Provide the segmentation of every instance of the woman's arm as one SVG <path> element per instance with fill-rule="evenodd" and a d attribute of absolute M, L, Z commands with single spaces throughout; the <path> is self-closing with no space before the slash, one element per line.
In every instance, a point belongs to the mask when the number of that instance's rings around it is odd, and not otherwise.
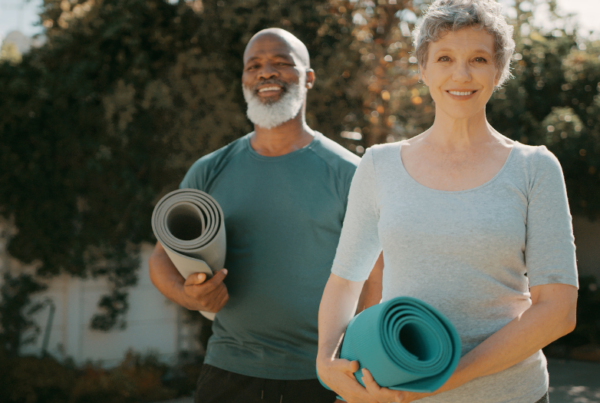
<path fill-rule="evenodd" d="M 384 264 L 383 259 L 383 253 L 381 253 L 374 266 L 367 280 L 364 284 L 358 302 L 356 314 L 357 314 L 370 307 L 379 303 L 382 297 L 382 285 Z"/>
<path fill-rule="evenodd" d="M 462 358 L 454 374 L 439 391 L 450 390 L 478 377 L 494 374 L 510 367 L 522 361 L 557 339 L 571 332 L 575 328 L 576 316 L 577 288 L 571 285 L 559 284 L 548 284 L 532 287 L 531 291 L 532 306 L 482 343 Z"/>
<path fill-rule="evenodd" d="M 564 284 L 549 284 L 532 287 L 531 291 L 532 306 L 461 358 L 455 372 L 443 386 L 434 393 L 395 392 L 385 388 L 380 388 L 369 374 L 365 375 L 363 379 L 370 394 L 379 401 L 392 401 L 406 403 L 425 397 L 451 390 L 479 377 L 490 375 L 506 369 L 522 361 L 557 339 L 569 333 L 575 328 L 576 316 L 577 288 L 573 286 Z"/>
<path fill-rule="evenodd" d="M 319 348 L 317 358 L 317 371 L 322 382 L 323 382 L 345 399 L 349 403 L 356 402 L 373 401 L 367 392 L 355 379 L 353 373 L 359 369 L 358 362 L 341 359 L 337 358 L 344 332 L 350 320 L 354 315 L 363 283 L 347 280 L 334 274 L 331 274 L 324 291 L 319 310 Z"/>

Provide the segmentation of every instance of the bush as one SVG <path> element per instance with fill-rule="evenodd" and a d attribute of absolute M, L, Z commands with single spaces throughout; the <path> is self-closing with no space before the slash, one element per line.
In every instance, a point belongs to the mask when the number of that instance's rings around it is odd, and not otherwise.
<path fill-rule="evenodd" d="M 160 362 L 155 354 L 143 355 L 129 351 L 122 362 L 115 368 L 109 369 L 90 363 L 78 368 L 70 362 L 61 363 L 51 357 L 9 357 L 5 350 L 0 350 L 0 402 L 8 403 L 130 403 L 159 401 L 189 395 L 193 392 L 201 363 L 195 362 L 172 368 Z"/>

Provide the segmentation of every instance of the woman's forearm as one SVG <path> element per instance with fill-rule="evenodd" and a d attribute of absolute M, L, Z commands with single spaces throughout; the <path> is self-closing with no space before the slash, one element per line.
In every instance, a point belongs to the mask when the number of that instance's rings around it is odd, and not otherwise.
<path fill-rule="evenodd" d="M 455 372 L 451 377 L 435 394 L 456 388 L 476 378 L 496 373 L 506 369 L 524 360 L 555 340 L 572 331 L 575 324 L 575 315 L 577 295 L 577 289 L 572 286 L 561 284 L 550 284 L 532 288 L 532 306 L 471 351 L 462 357 Z"/>
<path fill-rule="evenodd" d="M 355 282 L 344 279 L 334 274 L 331 274 L 325 288 L 319 310 L 319 348 L 318 359 L 331 360 L 334 356 L 339 345 L 347 325 L 355 313 L 358 299 L 362 288 L 363 282 Z"/>

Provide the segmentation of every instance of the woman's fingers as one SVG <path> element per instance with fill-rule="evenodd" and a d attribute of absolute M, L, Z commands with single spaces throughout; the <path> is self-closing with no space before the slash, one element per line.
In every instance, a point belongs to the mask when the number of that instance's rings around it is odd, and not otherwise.
<path fill-rule="evenodd" d="M 358 371 L 360 367 L 358 361 L 351 361 L 344 359 L 335 359 L 330 362 L 328 366 L 333 370 L 342 372 L 351 377 L 354 378 L 354 372 Z"/>
<path fill-rule="evenodd" d="M 390 402 L 405 403 L 401 400 L 401 392 L 391 390 L 387 388 L 381 387 L 377 384 L 372 375 L 367 369 L 363 368 L 362 372 L 364 377 L 362 379 L 365 385 L 365 387 L 370 396 L 371 396 L 378 402 Z"/>
<path fill-rule="evenodd" d="M 369 394 L 362 385 L 357 382 L 353 374 L 359 369 L 359 365 L 357 361 L 351 361 L 343 359 L 334 359 L 318 366 L 318 372 L 320 377 L 323 382 L 340 396 L 348 403 L 369 403 L 376 402 Z"/>

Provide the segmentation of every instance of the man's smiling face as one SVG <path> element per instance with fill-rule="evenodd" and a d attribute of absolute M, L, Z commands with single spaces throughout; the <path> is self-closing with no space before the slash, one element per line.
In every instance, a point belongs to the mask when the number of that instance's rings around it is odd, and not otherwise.
<path fill-rule="evenodd" d="M 247 48 L 244 55 L 244 69 L 242 80 L 244 87 L 250 90 L 265 104 L 269 104 L 279 101 L 288 89 L 290 84 L 299 84 L 301 75 L 305 75 L 307 68 L 289 43 L 279 36 L 271 33 L 265 33 L 253 39 Z"/>
<path fill-rule="evenodd" d="M 244 97 L 248 105 L 247 116 L 256 125 L 263 128 L 271 129 L 300 116 L 306 97 L 307 90 L 312 87 L 314 80 L 314 72 L 310 69 L 308 52 L 303 44 L 289 32 L 277 29 L 269 29 L 258 33 L 249 43 L 244 54 L 244 70 L 242 78 L 242 84 Z"/>

